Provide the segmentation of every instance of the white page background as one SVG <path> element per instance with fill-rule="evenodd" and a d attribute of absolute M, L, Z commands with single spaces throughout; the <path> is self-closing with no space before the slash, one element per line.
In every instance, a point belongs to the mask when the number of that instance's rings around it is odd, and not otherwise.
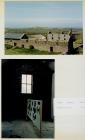
<path fill-rule="evenodd" d="M 0 1 L 0 59 L 43 59 L 55 59 L 55 96 L 54 105 L 55 123 L 55 139 L 60 140 L 85 140 L 85 59 L 84 61 L 85 57 L 84 55 L 79 55 L 71 56 L 73 55 L 68 56 L 62 55 L 56 56 L 42 56 L 36 55 L 23 56 L 19 55 L 19 56 L 14 55 L 12 56 L 8 55 L 4 55 L 4 8 L 4 2 L 2 1 Z M 83 21 L 83 36 L 85 37 L 85 18 Z M 85 17 L 85 7 L 85 2 L 83 2 L 83 17 Z M 0 90 L 1 88 L 1 77 L 0 79 Z M 0 71 L 1 69 L 1 60 L 0 62 Z M 84 40 L 84 48 L 85 46 L 85 39 Z M 85 52 L 85 47 L 84 49 L 84 54 Z M 0 78 L 1 76 L 1 71 L 0 73 Z M 0 118 L 1 120 L 1 116 L 0 114 Z M 1 128 L 1 124 L 0 126 Z"/>

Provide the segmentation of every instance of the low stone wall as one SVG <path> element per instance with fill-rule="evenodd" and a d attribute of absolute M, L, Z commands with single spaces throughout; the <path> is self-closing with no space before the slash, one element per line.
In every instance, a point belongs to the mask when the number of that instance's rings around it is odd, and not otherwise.
<path fill-rule="evenodd" d="M 61 51 L 61 47 L 60 47 L 58 42 L 44 41 L 30 40 L 31 41 L 23 40 L 6 40 L 5 43 L 6 44 L 12 45 L 14 47 L 27 48 L 29 48 L 31 44 L 32 45 L 33 45 L 35 49 L 39 49 L 37 50 L 52 52 L 50 51 L 57 52 L 58 52 L 59 49 L 59 47 Z M 65 44 L 64 48 L 62 45 L 62 49 L 65 49 L 67 45 Z"/>

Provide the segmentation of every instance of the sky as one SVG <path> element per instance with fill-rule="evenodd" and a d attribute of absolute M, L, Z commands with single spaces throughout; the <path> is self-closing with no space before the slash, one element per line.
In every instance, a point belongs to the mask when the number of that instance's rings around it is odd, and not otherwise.
<path fill-rule="evenodd" d="M 7 1 L 9 2 L 5 2 L 5 27 L 16 28 L 20 28 L 37 27 L 61 27 L 77 28 L 81 28 L 82 26 L 82 2 L 80 1 L 68 1 L 70 2 L 64 1 L 65 2 L 61 1 L 47 2 L 42 1 L 44 2 L 36 1 L 38 2 L 26 1 L 22 2 L 12 1 Z"/>

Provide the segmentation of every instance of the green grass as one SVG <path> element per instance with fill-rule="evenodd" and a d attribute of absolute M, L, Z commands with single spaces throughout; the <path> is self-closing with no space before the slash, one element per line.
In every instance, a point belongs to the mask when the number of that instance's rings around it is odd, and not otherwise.
<path fill-rule="evenodd" d="M 25 55 L 29 54 L 38 55 L 49 55 L 47 54 L 52 55 L 62 54 L 60 53 L 62 52 L 55 52 L 57 53 L 54 52 L 50 53 L 52 52 L 42 51 L 36 49 L 32 49 L 22 48 L 17 47 L 15 48 L 8 48 L 10 49 L 5 48 L 5 54 L 8 55 Z"/>
<path fill-rule="evenodd" d="M 75 48 L 83 44 L 83 40 L 81 39 L 76 40 L 73 44 L 74 46 L 74 48 Z"/>

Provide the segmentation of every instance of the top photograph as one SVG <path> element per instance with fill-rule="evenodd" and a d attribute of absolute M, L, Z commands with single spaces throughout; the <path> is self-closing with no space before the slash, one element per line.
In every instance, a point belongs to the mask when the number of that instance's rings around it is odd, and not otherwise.
<path fill-rule="evenodd" d="M 37 2 L 31 1 L 8 1 L 6 2 L 5 3 L 5 36 L 4 34 L 5 40 L 5 54 L 8 55 L 83 55 L 83 5 L 82 1 L 35 1 Z"/>

